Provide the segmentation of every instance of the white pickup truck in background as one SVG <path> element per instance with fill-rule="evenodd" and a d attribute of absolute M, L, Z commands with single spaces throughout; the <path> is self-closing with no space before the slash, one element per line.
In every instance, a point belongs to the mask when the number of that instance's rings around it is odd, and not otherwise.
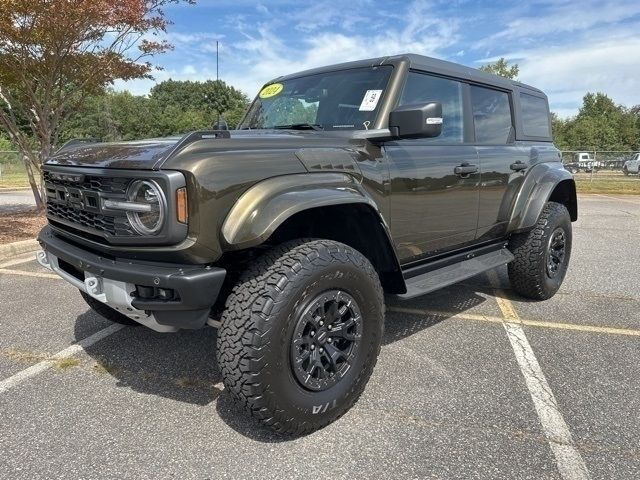
<path fill-rule="evenodd" d="M 595 161 L 591 154 L 587 152 L 577 152 L 573 154 L 571 163 L 565 163 L 565 168 L 572 173 L 577 173 L 581 171 L 584 171 L 588 173 L 596 169 L 601 167 L 600 162 Z"/>
<path fill-rule="evenodd" d="M 634 174 L 640 174 L 640 153 L 636 153 L 633 157 L 625 162 L 622 169 L 625 175 Z"/>

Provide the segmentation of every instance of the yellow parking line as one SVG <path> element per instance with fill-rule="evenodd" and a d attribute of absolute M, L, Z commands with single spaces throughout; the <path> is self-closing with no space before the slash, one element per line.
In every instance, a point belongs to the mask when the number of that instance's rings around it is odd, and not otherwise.
<path fill-rule="evenodd" d="M 632 336 L 640 336 L 640 330 L 605 326 L 601 326 L 585 325 L 535 320 L 522 319 L 517 316 L 510 301 L 499 297 L 495 297 L 505 317 L 498 317 L 486 315 L 452 312 L 424 309 L 416 309 L 400 307 L 388 307 L 387 311 L 398 313 L 404 313 L 416 315 L 428 315 L 446 317 L 459 320 L 476 321 L 494 323 L 502 323 L 506 321 L 534 327 L 568 330 L 595 333 L 619 335 Z"/>
<path fill-rule="evenodd" d="M 58 279 L 62 279 L 58 275 L 46 273 L 30 272 L 8 269 L 0 268 L 0 274 L 16 275 L 21 276 L 36 277 L 41 278 Z"/>

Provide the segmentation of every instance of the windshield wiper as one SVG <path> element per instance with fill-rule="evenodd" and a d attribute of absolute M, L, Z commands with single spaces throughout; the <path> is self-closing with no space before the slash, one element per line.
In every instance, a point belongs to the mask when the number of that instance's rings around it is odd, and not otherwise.
<path fill-rule="evenodd" d="M 282 129 L 303 130 L 314 130 L 319 131 L 324 130 L 323 126 L 319 124 L 301 123 L 296 123 L 294 124 L 282 125 L 278 125 L 271 127 L 274 129 Z"/>

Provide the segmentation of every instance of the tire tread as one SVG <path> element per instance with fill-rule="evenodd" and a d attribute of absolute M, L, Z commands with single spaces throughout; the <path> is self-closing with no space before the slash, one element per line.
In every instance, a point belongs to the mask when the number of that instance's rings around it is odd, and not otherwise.
<path fill-rule="evenodd" d="M 380 342 L 372 357 L 365 360 L 365 366 L 354 384 L 354 390 L 350 393 L 348 403 L 342 406 L 338 415 L 320 424 L 312 421 L 300 422 L 287 417 L 285 413 L 277 408 L 273 393 L 264 378 L 263 371 L 268 365 L 264 358 L 265 349 L 280 347 L 270 344 L 271 319 L 287 304 L 280 297 L 292 282 L 302 282 L 318 268 L 325 267 L 334 262 L 353 265 L 362 270 L 375 286 L 379 298 L 371 300 L 382 302 L 382 324 L 384 317 L 383 293 L 377 273 L 369 261 L 362 255 L 347 245 L 327 240 L 300 239 L 277 245 L 254 262 L 243 272 L 228 298 L 218 333 L 217 347 L 218 363 L 222 373 L 225 388 L 248 412 L 262 423 L 281 433 L 297 435 L 305 434 L 320 428 L 340 417 L 354 404 L 362 392 L 371 373 L 380 349 Z"/>

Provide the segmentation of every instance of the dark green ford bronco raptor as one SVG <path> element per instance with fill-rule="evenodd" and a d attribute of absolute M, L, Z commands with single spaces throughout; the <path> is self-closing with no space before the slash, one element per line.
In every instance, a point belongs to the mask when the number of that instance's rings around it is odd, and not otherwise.
<path fill-rule="evenodd" d="M 64 146 L 44 166 L 48 224 L 40 234 L 39 262 L 73 284 L 93 309 L 113 322 L 144 325 L 160 332 L 218 326 L 216 355 L 226 389 L 256 417 L 279 432 L 301 434 L 320 428 L 344 414 L 362 394 L 379 354 L 385 313 L 384 293 L 410 299 L 506 264 L 513 290 L 529 299 L 544 300 L 554 295 L 563 281 L 571 254 L 572 222 L 578 218 L 575 184 L 552 141 L 547 97 L 536 88 L 440 60 L 409 54 L 330 66 L 273 79 L 260 91 L 237 130 L 199 131 L 181 137 L 117 143 L 77 143 Z"/>

